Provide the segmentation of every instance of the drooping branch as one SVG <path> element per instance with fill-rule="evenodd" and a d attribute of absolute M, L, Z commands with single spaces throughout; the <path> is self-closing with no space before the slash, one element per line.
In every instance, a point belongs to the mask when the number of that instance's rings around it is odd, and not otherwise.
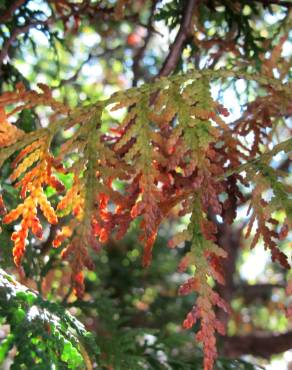
<path fill-rule="evenodd" d="M 228 177 L 234 174 L 235 173 L 239 173 L 246 170 L 251 167 L 257 165 L 262 162 L 269 160 L 275 155 L 281 151 L 287 152 L 291 151 L 292 143 L 292 139 L 290 138 L 274 146 L 274 148 L 262 154 L 256 158 L 254 158 L 239 166 L 233 169 L 227 170 L 224 174 L 219 176 L 218 180 Z"/>
<path fill-rule="evenodd" d="M 237 71 L 193 71 L 185 76 L 175 76 L 158 80 L 140 87 L 117 92 L 109 98 L 77 110 L 74 114 L 54 100 L 45 86 L 40 86 L 44 93 L 28 92 L 20 85 L 17 91 L 3 94 L 1 99 L 4 107 L 10 104 L 17 104 L 14 113 L 35 105 L 51 105 L 56 111 L 48 128 L 38 130 L 45 136 L 41 142 L 32 140 L 30 134 L 22 134 L 21 146 L 29 135 L 30 148 L 24 147 L 15 161 L 11 181 L 20 180 L 15 186 L 21 186 L 24 202 L 4 217 L 4 223 L 12 223 L 22 216 L 24 220 L 22 229 L 14 234 L 16 263 L 20 262 L 24 251 L 29 229 L 37 238 L 41 237 L 41 226 L 37 216 L 38 203 L 44 208 L 44 215 L 50 224 L 56 223 L 45 197 L 44 189 L 52 183 L 57 192 L 60 187 L 52 177 L 53 173 L 73 173 L 73 184 L 60 201 L 55 212 L 58 217 L 72 216 L 69 225 L 60 231 L 53 242 L 55 248 L 64 242 L 67 246 L 62 251 L 62 257 L 68 259 L 72 267 L 72 280 L 76 294 L 82 296 L 84 288 L 83 267 L 92 268 L 88 246 L 99 252 L 100 243 L 105 243 L 113 232 L 118 239 L 124 236 L 133 218 L 142 217 L 140 238 L 144 245 L 144 265 L 150 263 L 152 247 L 162 220 L 169 217 L 171 206 L 180 201 L 180 217 L 192 212 L 189 227 L 171 238 L 170 247 L 174 247 L 184 241 L 191 241 L 192 248 L 180 265 L 180 271 L 185 271 L 188 266 L 196 266 L 196 274 L 181 285 L 180 294 L 198 293 L 199 297 L 183 324 L 186 329 L 190 328 L 199 320 L 202 326 L 196 337 L 204 346 L 206 370 L 211 370 L 217 353 L 215 333 L 224 334 L 224 325 L 215 311 L 216 306 L 228 312 L 225 300 L 214 290 L 208 280 L 209 275 L 222 284 L 221 258 L 226 256 L 226 251 L 219 247 L 218 226 L 208 219 L 208 211 L 227 220 L 233 220 L 233 209 L 243 197 L 229 177 L 245 170 L 251 183 L 253 171 L 258 171 L 260 164 L 274 184 L 278 178 L 266 163 L 273 155 L 283 150 L 287 152 L 291 146 L 291 139 L 278 144 L 269 152 L 263 154 L 258 150 L 249 157 L 240 156 L 234 149 L 236 142 L 232 139 L 225 121 L 219 117 L 228 115 L 227 110 L 212 98 L 210 91 L 210 79 L 219 77 L 242 76 Z M 116 129 L 106 135 L 99 129 L 102 124 L 102 113 L 109 105 L 112 111 L 126 108 L 127 113 Z M 61 147 L 59 156 L 54 158 L 47 143 L 47 136 L 54 137 L 58 129 L 70 130 L 77 125 L 76 131 Z M 12 154 L 16 149 L 12 125 L 8 122 L 3 137 L 2 161 Z M 273 229 L 263 228 L 270 219 L 256 215 L 263 225 L 259 233 L 280 239 Z M 111 185 L 116 177 L 125 183 L 126 191 L 121 194 Z M 60 166 L 72 153 L 80 153 L 72 160 L 71 168 Z M 275 80 L 273 85 L 285 98 L 286 86 Z M 286 190 L 278 185 L 276 197 L 286 200 Z M 219 196 L 226 191 L 231 202 L 222 205 Z M 270 79 L 265 77 L 249 76 L 266 86 Z M 235 252 L 237 244 L 235 239 L 230 245 L 231 252 Z M 62 113 L 65 123 L 54 119 Z M 221 139 L 224 145 L 220 148 L 213 146 Z M 269 183 L 262 183 L 262 190 L 268 189 Z M 114 210 L 109 208 L 110 201 L 115 204 Z M 260 208 L 256 197 L 253 204 Z M 232 214 L 228 216 L 225 211 L 232 209 Z M 156 94 L 157 99 L 151 103 L 152 96 Z M 269 210 L 269 214 L 273 212 L 274 203 Z M 177 121 L 174 127 L 172 123 L 175 116 Z M 7 141 L 7 131 L 12 138 Z M 225 282 L 232 286 L 232 279 Z M 121 158 L 120 149 L 125 150 Z M 230 158 L 230 167 L 226 167 Z"/>

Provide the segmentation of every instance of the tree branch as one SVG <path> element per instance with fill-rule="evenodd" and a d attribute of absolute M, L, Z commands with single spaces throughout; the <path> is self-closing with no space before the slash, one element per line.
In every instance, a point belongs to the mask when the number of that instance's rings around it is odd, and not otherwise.
<path fill-rule="evenodd" d="M 193 12 L 196 4 L 196 0 L 189 0 L 186 7 L 181 25 L 178 33 L 173 43 L 170 48 L 170 51 L 159 73 L 159 77 L 167 76 L 173 71 L 177 64 L 182 52 L 183 46 L 187 38 L 191 35 L 192 31 L 191 29 Z"/>
<path fill-rule="evenodd" d="M 13 13 L 27 0 L 15 0 L 10 6 L 1 16 L 0 14 L 0 23 L 3 23 L 9 20 L 13 15 Z"/>
<path fill-rule="evenodd" d="M 282 334 L 267 334 L 267 333 L 260 335 L 234 336 L 221 338 L 224 342 L 224 354 L 231 357 L 236 357 L 240 356 L 244 354 L 248 354 L 265 358 L 269 358 L 271 355 L 276 354 L 282 353 L 292 348 L 292 331 Z"/>
<path fill-rule="evenodd" d="M 257 165 L 261 162 L 267 161 L 269 160 L 275 155 L 282 150 L 287 153 L 287 152 L 292 150 L 292 138 L 290 138 L 274 146 L 274 148 L 262 154 L 257 157 L 247 161 L 237 167 L 230 169 L 227 170 L 223 175 L 219 175 L 217 178 L 218 180 L 222 180 L 236 173 L 240 173 L 240 172 L 248 170 L 249 168 Z"/>
<path fill-rule="evenodd" d="M 78 77 L 81 71 L 85 64 L 86 64 L 92 59 L 93 55 L 90 53 L 89 53 L 87 58 L 81 63 L 73 75 L 70 77 L 69 78 L 60 80 L 59 84 L 55 87 L 54 88 L 54 89 L 58 89 L 64 86 L 77 80 Z"/>
<path fill-rule="evenodd" d="M 46 240 L 38 246 L 38 250 L 39 248 L 40 250 L 41 255 L 45 255 L 51 247 L 54 239 L 55 239 L 57 232 L 57 231 L 60 226 L 61 225 L 51 225 L 50 228 L 49 234 Z"/>
<path fill-rule="evenodd" d="M 275 5 L 288 7 L 288 8 L 292 7 L 292 5 L 291 1 L 272 0 L 257 0 L 255 1 L 263 4 L 263 6 Z"/>
<path fill-rule="evenodd" d="M 143 58 L 144 54 L 152 35 L 153 31 L 152 25 L 154 17 L 155 7 L 156 9 L 157 0 L 154 0 L 151 7 L 150 12 L 150 14 L 148 22 L 146 29 L 147 29 L 147 34 L 145 38 L 143 46 L 139 49 L 135 56 L 133 60 L 133 69 L 132 67 L 134 77 L 133 78 L 133 86 L 137 86 L 137 84 L 140 72 L 139 64 L 141 59 Z"/>
<path fill-rule="evenodd" d="M 227 258 L 221 260 L 222 271 L 224 272 L 225 285 L 216 284 L 216 290 L 223 299 L 227 302 L 231 302 L 234 292 L 234 277 L 236 270 L 236 264 L 241 243 L 242 227 L 235 228 L 230 225 L 226 222 L 222 224 L 216 221 L 215 215 L 210 212 L 210 217 L 216 224 L 218 232 L 217 233 L 217 238 L 219 246 L 224 249 L 227 253 Z M 229 315 L 221 309 L 217 312 L 217 316 L 222 323 L 226 326 L 228 322 Z"/>
<path fill-rule="evenodd" d="M 238 285 L 234 287 L 234 295 L 238 296 L 243 297 L 246 303 L 250 303 L 258 299 L 264 300 L 269 299 L 272 293 L 273 289 L 285 289 L 285 284 L 283 283 L 279 284 L 281 283 L 275 284 L 268 283 L 264 284 L 256 284 L 252 285 L 248 284 L 244 284 Z"/>
<path fill-rule="evenodd" d="M 30 29 L 35 28 L 40 25 L 44 26 L 49 24 L 49 20 L 49 19 L 45 21 L 35 21 L 24 26 L 20 27 L 14 29 L 11 35 L 5 42 L 0 52 L 0 67 L 1 67 L 8 53 L 10 47 L 12 43 L 16 40 L 18 36 L 29 31 Z"/>

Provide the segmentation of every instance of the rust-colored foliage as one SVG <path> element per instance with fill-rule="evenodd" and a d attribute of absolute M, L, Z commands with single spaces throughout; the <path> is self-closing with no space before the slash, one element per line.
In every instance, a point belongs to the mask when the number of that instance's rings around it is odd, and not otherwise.
<path fill-rule="evenodd" d="M 9 122 L 6 115 L 5 111 L 1 106 L 0 111 L 0 147 L 4 147 L 8 145 L 10 145 L 14 143 L 22 136 L 23 132 Z"/>
<path fill-rule="evenodd" d="M 69 261 L 72 271 L 72 282 L 76 295 L 82 297 L 84 290 L 84 267 L 93 268 L 90 253 L 97 251 L 110 237 L 123 238 L 133 220 L 140 219 L 141 237 L 144 248 L 143 264 L 147 266 L 151 261 L 152 250 L 160 224 L 169 217 L 174 217 L 170 213 L 174 208 L 179 216 L 191 215 L 189 227 L 170 241 L 170 248 L 188 240 L 191 244 L 191 250 L 180 263 L 180 270 L 184 272 L 190 266 L 195 266 L 195 274 L 178 289 L 180 294 L 197 293 L 198 299 L 182 325 L 188 330 L 200 319 L 201 327 L 195 338 L 204 345 L 204 370 L 211 370 L 217 354 L 215 333 L 224 334 L 223 324 L 216 318 L 215 306 L 228 312 L 227 303 L 211 288 L 210 278 L 224 285 L 224 278 L 220 266 L 221 258 L 226 257 L 226 252 L 218 246 L 216 225 L 212 220 L 220 215 L 224 222 L 233 223 L 237 206 L 245 200 L 244 187 L 256 185 L 250 202 L 251 215 L 246 235 L 251 234 L 253 223 L 257 221 L 251 247 L 262 237 L 264 244 L 272 252 L 272 258 L 286 268 L 290 268 L 287 256 L 280 250 L 279 241 L 284 239 L 291 222 L 291 201 L 288 196 L 289 188 L 280 181 L 281 175 L 269 165 L 274 153 L 291 151 L 291 139 L 276 145 L 268 153 L 262 151 L 267 139 L 263 126 L 273 125 L 272 118 L 281 116 L 288 107 L 291 94 L 289 87 L 267 77 L 250 76 L 226 71 L 204 71 L 157 80 L 153 83 L 115 94 L 107 100 L 82 108 L 71 110 L 54 100 L 47 86 L 40 86 L 43 92 L 27 91 L 19 84 L 15 92 L 3 94 L 0 98 L 1 119 L 0 134 L 0 164 L 17 151 L 17 155 L 12 164 L 13 169 L 10 179 L 20 190 L 21 203 L 4 216 L 3 223 L 13 223 L 21 217 L 20 225 L 12 234 L 14 259 L 17 266 L 21 263 L 30 229 L 37 238 L 42 238 L 42 227 L 38 213 L 39 209 L 49 224 L 58 224 L 58 219 L 66 217 L 70 220 L 60 228 L 53 243 L 54 248 L 62 248 L 62 257 Z M 267 96 L 256 100 L 248 106 L 244 119 L 231 127 L 223 121 L 229 112 L 211 97 L 209 79 L 229 77 L 253 79 L 267 89 Z M 53 110 L 48 127 L 26 134 L 9 122 L 4 109 L 11 104 L 17 105 L 8 117 L 24 109 L 46 104 Z M 126 112 L 121 122 L 112 118 L 110 130 L 105 134 L 101 129 L 104 111 L 122 109 Z M 55 157 L 50 148 L 53 138 L 61 130 L 69 134 Z M 48 185 L 60 193 L 58 204 L 53 208 L 45 194 Z M 66 191 L 60 180 L 60 174 L 72 174 L 73 185 Z M 281 225 L 273 216 L 273 212 L 282 209 L 287 217 Z M 255 135 L 251 147 L 243 139 L 251 132 Z M 269 201 L 264 199 L 264 191 L 273 189 L 273 195 Z M 1 197 L 0 213 L 4 214 L 4 205 Z M 123 183 L 117 191 L 116 182 Z"/>

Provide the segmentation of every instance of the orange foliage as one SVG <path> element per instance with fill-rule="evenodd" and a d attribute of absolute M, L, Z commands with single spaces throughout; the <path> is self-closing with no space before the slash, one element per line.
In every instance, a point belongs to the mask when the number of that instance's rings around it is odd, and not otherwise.
<path fill-rule="evenodd" d="M 271 215 L 276 209 L 284 209 L 288 216 L 289 208 L 286 204 L 287 188 L 281 185 L 277 173 L 268 165 L 272 155 L 289 149 L 289 140 L 275 146 L 270 156 L 261 149 L 269 141 L 264 126 L 272 127 L 272 117 L 279 118 L 289 105 L 289 92 L 280 84 L 268 89 L 266 97 L 257 99 L 249 105 L 243 119 L 229 126 L 223 120 L 229 112 L 213 99 L 210 93 L 210 72 L 194 72 L 188 75 L 159 80 L 155 83 L 115 94 L 107 100 L 80 109 L 72 110 L 53 99 L 50 91 L 45 85 L 40 85 L 41 92 L 27 91 L 19 84 L 15 92 L 5 93 L 0 97 L 1 121 L 0 142 L 2 149 L 0 158 L 3 162 L 17 150 L 17 156 L 13 161 L 10 179 L 20 191 L 22 202 L 4 216 L 3 223 L 13 223 L 21 216 L 20 226 L 12 233 L 14 261 L 18 267 L 21 263 L 30 230 L 37 238 L 42 239 L 43 231 L 39 216 L 40 210 L 49 224 L 58 224 L 58 219 L 65 216 L 70 219 L 57 233 L 52 246 L 62 248 L 61 256 L 70 262 L 73 290 L 79 298 L 84 294 L 84 267 L 92 270 L 91 249 L 97 253 L 110 236 L 122 239 L 133 221 L 139 219 L 141 232 L 140 239 L 144 245 L 143 265 L 149 265 L 159 226 L 164 220 L 172 218 L 171 212 L 174 208 L 180 217 L 190 213 L 191 220 L 187 229 L 175 236 L 169 243 L 172 248 L 186 240 L 192 243 L 191 251 L 181 260 L 180 270 L 184 272 L 190 266 L 196 266 L 195 275 L 184 283 L 179 290 L 180 294 L 198 293 L 195 305 L 183 323 L 184 328 L 191 328 L 199 319 L 201 327 L 195 338 L 204 345 L 204 370 L 211 370 L 216 357 L 216 332 L 223 334 L 225 329 L 215 314 L 216 307 L 228 311 L 227 305 L 212 288 L 209 282 L 210 277 L 220 284 L 225 284 L 220 262 L 227 254 L 218 245 L 216 224 L 212 218 L 219 216 L 226 222 L 233 223 L 238 205 L 246 201 L 242 188 L 257 183 L 249 204 L 253 212 L 250 218 L 247 234 L 251 234 L 253 222 L 257 221 L 257 229 L 253 237 L 252 248 L 262 236 L 266 248 L 271 250 L 273 260 L 277 260 L 283 267 L 289 268 L 288 259 L 276 244 L 287 235 L 289 221 L 278 223 Z M 10 116 L 24 109 L 46 104 L 53 109 L 49 126 L 32 133 L 26 134 L 8 122 L 3 107 L 9 104 L 16 105 Z M 101 129 L 103 111 L 109 106 L 114 110 L 126 108 L 127 112 L 121 122 L 113 121 L 112 126 L 106 134 Z M 63 143 L 57 156 L 53 155 L 50 147 L 53 139 L 59 130 L 72 132 L 71 137 Z M 48 185 L 63 195 L 59 197 L 57 206 L 52 206 L 45 194 Z M 57 178 L 62 174 L 72 174 L 73 184 L 68 190 Z M 263 194 L 269 187 L 273 189 L 276 201 L 268 202 L 263 199 Z M 250 148 L 243 140 L 250 133 L 254 134 L 254 140 Z M 0 197 L 0 215 L 4 214 L 5 208 Z M 61 2 L 60 11 L 66 11 L 66 2 Z M 228 78 L 231 72 L 219 72 Z M 122 184 L 119 190 L 116 183 Z M 268 84 L 265 78 L 262 83 Z"/>

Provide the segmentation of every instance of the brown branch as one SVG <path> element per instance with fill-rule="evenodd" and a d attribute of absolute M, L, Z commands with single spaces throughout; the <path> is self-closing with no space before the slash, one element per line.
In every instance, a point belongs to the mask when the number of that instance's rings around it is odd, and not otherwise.
<path fill-rule="evenodd" d="M 236 294 L 244 294 L 242 295 L 248 294 L 246 295 L 252 294 L 261 295 L 262 293 L 267 294 L 267 293 L 272 291 L 272 289 L 285 288 L 285 284 L 283 283 L 272 284 L 270 283 L 261 283 L 257 284 L 253 284 L 253 285 L 248 284 L 244 284 L 236 285 L 235 288 Z"/>
<path fill-rule="evenodd" d="M 77 80 L 84 65 L 91 61 L 94 58 L 100 58 L 108 56 L 106 55 L 110 55 L 110 56 L 115 52 L 122 48 L 122 46 L 120 45 L 116 47 L 111 49 L 107 49 L 105 50 L 101 53 L 96 55 L 89 53 L 87 57 L 79 66 L 72 76 L 66 79 L 62 79 L 58 85 L 52 88 L 54 89 L 58 89 L 64 86 Z"/>
<path fill-rule="evenodd" d="M 227 258 L 221 260 L 221 264 L 224 275 L 225 283 L 224 285 L 216 284 L 216 290 L 223 299 L 227 302 L 231 302 L 234 292 L 234 277 L 236 270 L 236 264 L 241 244 L 242 227 L 236 228 L 233 227 L 226 222 L 222 224 L 217 221 L 212 213 L 211 219 L 216 222 L 218 232 L 217 234 L 217 238 L 219 246 L 224 249 L 227 253 Z M 227 313 L 220 309 L 217 314 L 217 316 L 226 326 L 229 318 Z"/>
<path fill-rule="evenodd" d="M 189 0 L 186 7 L 181 25 L 178 33 L 173 43 L 170 48 L 170 51 L 160 71 L 158 76 L 160 77 L 164 76 L 168 76 L 175 68 L 179 60 L 184 44 L 187 39 L 192 33 L 192 18 L 194 10 L 196 4 L 196 0 Z"/>
<path fill-rule="evenodd" d="M 272 0 L 255 0 L 255 1 L 263 4 L 263 6 L 275 5 L 288 7 L 288 8 L 292 7 L 292 5 L 291 1 Z"/>
<path fill-rule="evenodd" d="M 152 3 L 151 9 L 150 10 L 150 14 L 147 26 L 146 25 L 147 33 L 147 34 L 144 40 L 144 44 L 142 46 L 138 51 L 135 56 L 133 60 L 133 69 L 132 67 L 133 73 L 133 81 L 132 85 L 137 87 L 137 84 L 140 72 L 140 68 L 139 64 L 144 55 L 145 51 L 152 36 L 153 30 L 152 24 L 153 22 L 156 5 L 158 0 L 154 0 Z"/>
<path fill-rule="evenodd" d="M 55 87 L 54 88 L 54 89 L 58 89 L 64 86 L 77 80 L 81 71 L 85 64 L 89 62 L 92 58 L 94 56 L 90 53 L 89 53 L 87 58 L 81 63 L 73 75 L 70 77 L 69 78 L 60 80 L 59 84 Z"/>
<path fill-rule="evenodd" d="M 14 13 L 26 0 L 15 0 L 10 6 L 4 13 L 5 14 L 0 15 L 0 23 L 3 23 L 7 21 L 12 17 Z"/>
<path fill-rule="evenodd" d="M 56 225 L 51 225 L 50 228 L 49 234 L 47 238 L 44 242 L 37 246 L 40 251 L 41 255 L 45 255 L 51 247 L 54 239 L 55 239 L 57 232 L 58 228 L 60 228 L 60 224 Z"/>
<path fill-rule="evenodd" d="M 31 29 L 36 27 L 40 25 L 44 25 L 42 26 L 48 25 L 50 19 L 49 19 L 45 21 L 36 21 L 28 24 L 24 26 L 20 27 L 14 29 L 11 35 L 5 42 L 0 52 L 0 67 L 1 67 L 12 43 L 15 41 L 18 36 L 29 31 Z"/>
<path fill-rule="evenodd" d="M 292 331 L 282 334 L 275 334 L 267 333 L 254 335 L 240 336 L 223 337 L 224 355 L 231 357 L 238 357 L 245 354 L 267 358 L 274 354 L 279 354 L 291 349 L 292 347 Z"/>
<path fill-rule="evenodd" d="M 257 300 L 265 300 L 270 299 L 273 289 L 282 289 L 286 288 L 284 283 L 280 284 L 273 284 L 267 283 L 265 284 L 253 284 L 255 285 L 244 284 L 238 285 L 234 287 L 234 295 L 238 296 L 243 297 L 246 304 L 252 303 L 253 302 Z"/>
<path fill-rule="evenodd" d="M 77 4 L 71 4 L 70 10 L 69 14 L 61 15 L 58 17 L 53 13 L 51 17 L 49 17 L 45 20 L 36 20 L 21 27 L 14 28 L 9 38 L 7 38 L 3 45 L 2 49 L 0 51 L 0 68 L 3 64 L 4 60 L 8 54 L 10 47 L 17 38 L 20 35 L 28 32 L 29 30 L 38 26 L 48 26 L 61 21 L 65 24 L 72 16 L 77 15 L 83 15 L 82 10 L 86 7 L 90 8 L 91 11 L 96 11 L 96 7 L 88 7 L 87 2 L 82 3 L 78 7 Z M 23 0 L 19 0 L 12 4 L 11 6 L 5 13 L 5 14 L 0 17 L 0 21 L 9 19 L 11 13 L 12 13 L 20 6 L 26 1 Z M 51 3 L 57 2 L 57 0 L 50 0 Z M 90 14 L 87 15 L 90 16 Z"/>

